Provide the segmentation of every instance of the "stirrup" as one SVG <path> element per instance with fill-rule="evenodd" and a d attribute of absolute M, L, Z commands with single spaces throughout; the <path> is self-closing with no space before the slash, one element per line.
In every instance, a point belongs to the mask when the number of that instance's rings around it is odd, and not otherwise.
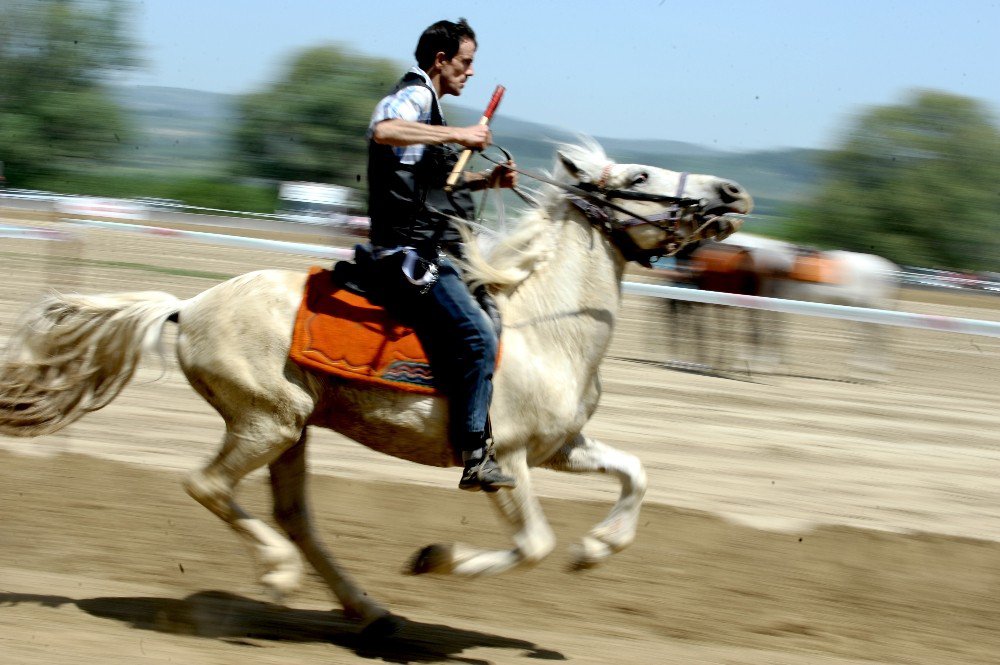
<path fill-rule="evenodd" d="M 478 491 L 495 492 L 502 488 L 512 488 L 516 486 L 516 479 L 505 474 L 492 456 L 488 454 L 477 462 L 465 466 L 459 484 L 459 488 L 468 491 Z"/>

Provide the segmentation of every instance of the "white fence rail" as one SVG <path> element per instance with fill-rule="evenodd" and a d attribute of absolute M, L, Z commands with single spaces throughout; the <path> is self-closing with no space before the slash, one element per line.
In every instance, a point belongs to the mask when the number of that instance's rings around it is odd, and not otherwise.
<path fill-rule="evenodd" d="M 73 235 L 64 231 L 46 228 L 0 225 L 0 238 L 11 238 L 33 240 L 68 240 L 73 238 Z"/>
<path fill-rule="evenodd" d="M 952 317 L 926 315 L 906 312 L 873 309 L 697 290 L 689 288 L 631 282 L 624 282 L 623 291 L 629 294 L 758 309 L 779 312 L 947 332 L 1000 337 L 1000 322 Z M 314 244 L 289 242 L 220 234 L 89 219 L 65 219 L 71 224 L 163 237 L 183 238 L 216 245 L 278 251 L 327 259 L 348 260 L 354 256 L 349 249 Z M 60 240 L 70 238 L 70 234 L 53 230 L 28 227 L 0 227 L 0 237 L 15 237 Z"/>
<path fill-rule="evenodd" d="M 625 293 L 698 302 L 742 307 L 787 313 L 931 330 L 1000 337 L 1000 322 L 930 315 L 791 300 L 745 295 L 740 295 L 661 285 L 626 282 L 622 285 Z"/>

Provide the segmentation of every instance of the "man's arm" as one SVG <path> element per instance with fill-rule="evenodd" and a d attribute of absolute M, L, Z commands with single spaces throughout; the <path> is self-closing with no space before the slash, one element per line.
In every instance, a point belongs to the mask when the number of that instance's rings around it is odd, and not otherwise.
<path fill-rule="evenodd" d="M 376 143 L 397 147 L 418 144 L 427 144 L 434 145 L 446 143 L 456 143 L 468 148 L 481 150 L 490 145 L 492 136 L 489 128 L 483 125 L 476 125 L 465 127 L 437 126 L 395 118 L 381 121 L 373 126 L 372 137 Z"/>

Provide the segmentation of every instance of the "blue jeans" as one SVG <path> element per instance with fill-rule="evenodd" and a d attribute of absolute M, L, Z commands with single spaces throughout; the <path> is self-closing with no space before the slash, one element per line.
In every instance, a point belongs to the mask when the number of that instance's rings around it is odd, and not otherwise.
<path fill-rule="evenodd" d="M 393 294 L 385 305 L 389 311 L 415 330 L 430 361 L 436 382 L 449 398 L 450 408 L 449 435 L 456 450 L 467 451 L 479 449 L 482 445 L 492 394 L 492 380 L 498 352 L 498 340 L 493 326 L 451 262 L 445 259 L 441 261 L 437 280 L 426 294 L 410 293 Z"/>

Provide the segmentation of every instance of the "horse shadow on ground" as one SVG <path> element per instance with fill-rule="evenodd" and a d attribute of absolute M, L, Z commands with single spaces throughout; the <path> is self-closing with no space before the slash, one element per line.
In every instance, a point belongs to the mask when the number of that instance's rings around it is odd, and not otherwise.
<path fill-rule="evenodd" d="M 457 628 L 441 624 L 431 624 L 399 619 L 392 634 L 366 634 L 339 610 L 323 611 L 290 608 L 219 591 L 208 591 L 193 594 L 183 599 L 147 597 L 103 597 L 79 599 L 51 595 L 0 593 L 0 607 L 33 604 L 55 608 L 70 604 L 93 616 L 118 621 L 137 629 L 215 639 L 240 646 L 260 646 L 252 641 L 327 643 L 351 650 L 358 656 L 401 664 L 455 661 L 476 664 L 489 661 L 458 656 L 465 650 L 478 647 L 517 650 L 521 657 L 542 660 L 567 660 L 564 655 L 556 651 L 544 649 L 528 641 Z"/>

